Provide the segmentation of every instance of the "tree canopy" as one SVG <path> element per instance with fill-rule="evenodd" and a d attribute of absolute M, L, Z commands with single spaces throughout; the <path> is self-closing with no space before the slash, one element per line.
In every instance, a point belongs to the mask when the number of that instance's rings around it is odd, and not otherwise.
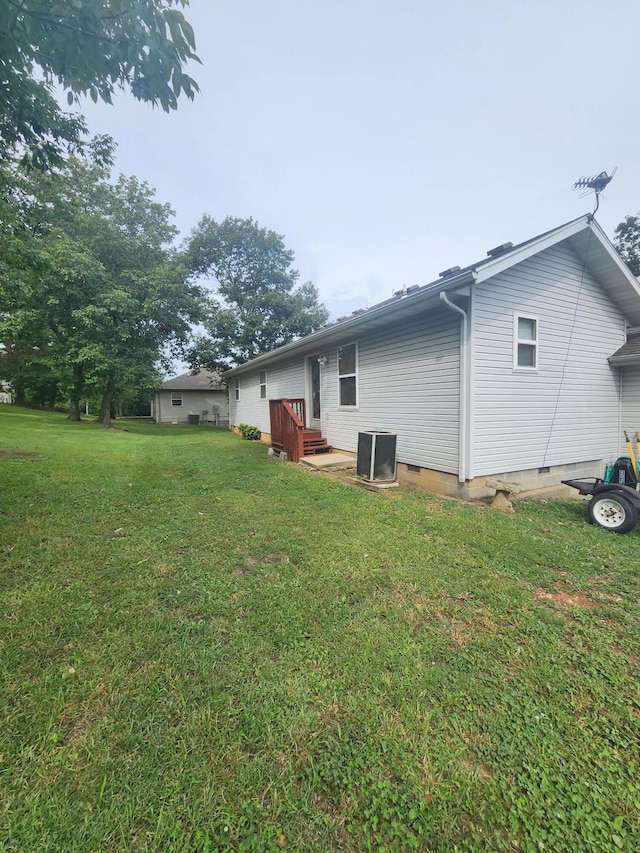
<path fill-rule="evenodd" d="M 175 109 L 180 94 L 192 99 L 199 86 L 183 69 L 190 60 L 198 61 L 193 31 L 180 9 L 189 5 L 187 0 L 0 0 L 0 159 L 5 159 L 19 149 L 26 161 L 43 168 L 60 162 L 66 148 L 81 149 L 86 127 L 83 116 L 64 113 L 56 100 L 53 86 L 58 85 L 66 94 L 70 106 L 84 95 L 110 103 L 116 88 L 128 88 L 136 98 L 168 110 Z"/>
<path fill-rule="evenodd" d="M 14 168 L 13 210 L 6 204 L 3 217 L 8 226 L 0 237 L 3 261 L 0 267 L 0 340 L 5 347 L 0 354 L 0 373 L 13 382 L 19 403 L 45 395 L 49 403 L 62 396 L 70 400 L 71 417 L 79 417 L 79 399 L 87 393 L 101 397 L 100 421 L 109 426 L 112 402 L 133 388 L 152 387 L 158 381 L 157 366 L 170 354 L 183 354 L 191 333 L 191 323 L 200 319 L 202 289 L 190 282 L 185 259 L 171 247 L 177 232 L 170 207 L 156 201 L 154 192 L 145 182 L 122 176 L 112 184 L 108 170 L 96 163 L 71 156 L 61 170 L 45 173 Z"/>
<path fill-rule="evenodd" d="M 615 228 L 614 243 L 618 251 L 636 277 L 640 276 L 640 212 L 637 216 L 629 215 Z"/>
<path fill-rule="evenodd" d="M 292 266 L 295 254 L 286 248 L 281 235 L 261 227 L 253 219 L 225 218 L 220 224 L 206 214 L 191 234 L 186 251 L 189 267 L 196 276 L 213 277 L 218 297 L 210 299 L 204 324 L 207 334 L 200 336 L 192 352 L 192 366 L 205 366 L 211 369 L 224 369 L 241 363 L 316 330 L 328 319 L 328 311 L 318 300 L 318 291 L 311 282 L 296 286 L 300 275 Z"/>

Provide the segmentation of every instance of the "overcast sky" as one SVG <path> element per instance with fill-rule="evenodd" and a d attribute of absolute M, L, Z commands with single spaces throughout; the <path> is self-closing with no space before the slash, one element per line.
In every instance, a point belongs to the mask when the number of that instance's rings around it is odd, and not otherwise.
<path fill-rule="evenodd" d="M 176 223 L 185 236 L 205 212 L 219 220 L 228 215 L 252 219 L 283 236 L 304 281 L 313 280 L 333 319 L 386 298 L 403 285 L 426 284 L 443 269 L 480 260 L 487 250 L 508 240 L 518 243 L 594 209 L 594 198 L 570 189 L 577 178 L 619 168 L 601 201 L 597 219 L 611 238 L 617 222 L 640 210 L 638 39 L 640 31 L 640 2 L 632 0 L 358 0 L 192 0 L 186 16 L 193 25 L 202 65 L 189 68 L 202 90 L 193 103 L 182 99 L 178 111 L 168 115 L 119 94 L 113 106 L 82 104 L 92 133 L 110 133 L 119 145 L 115 171 L 145 179 L 176 212 Z"/>

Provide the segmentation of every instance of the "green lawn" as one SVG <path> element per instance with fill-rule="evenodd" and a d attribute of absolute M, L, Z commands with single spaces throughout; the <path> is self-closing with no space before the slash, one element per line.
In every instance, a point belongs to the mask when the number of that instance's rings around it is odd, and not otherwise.
<path fill-rule="evenodd" d="M 640 597 L 640 530 L 620 537 L 588 524 L 582 502 L 522 501 L 514 517 L 405 487 L 376 496 L 336 478 L 268 458 L 265 446 L 213 428 L 120 422 L 118 431 L 68 423 L 62 416 L 0 406 L 0 714 L 0 851 L 369 851 L 635 851 L 640 849 Z"/>

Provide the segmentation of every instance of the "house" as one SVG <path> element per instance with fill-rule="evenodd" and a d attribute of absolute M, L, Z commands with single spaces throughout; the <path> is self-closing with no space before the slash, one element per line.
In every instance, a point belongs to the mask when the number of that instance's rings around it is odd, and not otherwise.
<path fill-rule="evenodd" d="M 194 374 L 189 372 L 165 381 L 155 393 L 151 405 L 151 415 L 156 423 L 210 423 L 228 427 L 229 421 L 228 396 L 226 387 L 219 374 L 204 370 Z"/>
<path fill-rule="evenodd" d="M 11 404 L 12 402 L 11 386 L 9 382 L 0 379 L 0 403 Z"/>
<path fill-rule="evenodd" d="M 557 487 L 563 478 L 601 476 L 604 466 L 625 450 L 621 430 L 640 430 L 640 341 L 627 331 L 640 324 L 640 286 L 592 215 L 586 215 L 515 246 L 508 242 L 492 249 L 475 265 L 446 269 L 430 284 L 405 288 L 383 303 L 342 318 L 309 335 L 228 371 L 231 426 L 243 422 L 258 426 L 268 442 L 272 428 L 269 405 L 299 428 L 315 429 L 335 449 L 356 454 L 360 431 L 388 431 L 397 435 L 398 477 L 444 494 L 476 499 L 493 493 L 484 480 L 488 477 L 516 484 L 525 492 Z"/>

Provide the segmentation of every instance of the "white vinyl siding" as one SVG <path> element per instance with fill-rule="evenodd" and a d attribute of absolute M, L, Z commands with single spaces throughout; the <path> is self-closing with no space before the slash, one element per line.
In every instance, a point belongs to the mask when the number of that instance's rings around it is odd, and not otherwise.
<path fill-rule="evenodd" d="M 459 319 L 447 310 L 437 306 L 399 324 L 395 323 L 358 337 L 358 408 L 350 411 L 339 406 L 338 369 L 322 371 L 322 433 L 333 446 L 339 449 L 356 452 L 358 431 L 381 430 L 397 433 L 397 461 L 456 474 L 458 469 L 459 371 Z"/>
<path fill-rule="evenodd" d="M 238 378 L 241 383 L 242 391 L 241 400 L 230 402 L 230 424 L 235 425 L 243 423 L 258 427 L 265 434 L 270 433 L 269 399 L 294 398 L 305 398 L 305 366 L 301 356 L 298 360 L 275 365 L 270 364 L 268 370 L 268 399 L 261 397 L 261 375 L 264 371 L 257 370 L 245 373 Z"/>
<path fill-rule="evenodd" d="M 414 317 L 359 336 L 357 342 L 358 407 L 341 407 L 339 401 L 337 346 L 331 350 L 327 365 L 321 372 L 322 434 L 334 448 L 356 453 L 359 431 L 384 430 L 397 434 L 397 461 L 451 473 L 458 472 L 459 371 L 460 361 L 459 319 L 447 310 L 437 305 Z M 242 374 L 242 400 L 231 404 L 231 424 L 246 423 L 257 426 L 265 433 L 270 432 L 268 401 L 259 399 L 259 370 Z M 269 399 L 306 397 L 306 358 L 300 354 L 294 361 L 269 364 Z M 351 335 L 343 344 L 355 343 Z"/>
<path fill-rule="evenodd" d="M 624 321 L 621 313 L 587 271 L 569 248 L 560 244 L 474 288 L 473 328 L 475 363 L 472 398 L 473 476 L 599 459 L 616 452 L 619 426 L 619 399 L 618 372 L 608 364 L 607 358 L 624 342 Z M 537 371 L 513 370 L 514 315 L 538 318 L 537 339 L 539 362 Z"/>
<path fill-rule="evenodd" d="M 640 430 L 640 365 L 631 365 L 621 369 L 622 397 L 622 429 L 628 431 L 631 436 L 635 436 L 635 432 Z"/>

